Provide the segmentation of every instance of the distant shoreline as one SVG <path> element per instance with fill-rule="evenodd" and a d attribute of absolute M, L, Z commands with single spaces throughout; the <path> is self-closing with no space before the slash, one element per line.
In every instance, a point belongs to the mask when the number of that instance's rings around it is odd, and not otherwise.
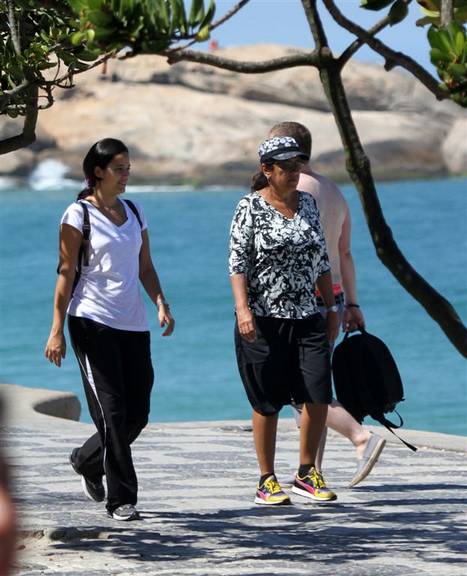
<path fill-rule="evenodd" d="M 233 182 L 229 185 L 217 184 L 175 183 L 170 181 L 155 181 L 154 178 L 148 179 L 143 179 L 134 177 L 132 184 L 127 186 L 126 192 L 131 193 L 200 192 L 205 192 L 226 191 L 240 189 L 249 189 L 249 181 L 245 183 Z M 51 178 L 46 180 L 38 181 L 34 181 L 29 177 L 0 176 L 0 191 L 15 188 L 29 188 L 37 190 L 47 190 L 66 189 L 79 191 L 83 187 L 83 183 L 78 180 L 69 178 L 57 179 Z M 467 172 L 462 175 L 453 175 L 449 174 L 441 175 L 417 175 L 412 178 L 391 178 L 375 180 L 376 185 L 395 182 L 406 182 L 425 181 L 430 182 L 442 180 L 460 180 L 467 179 Z M 335 180 L 340 186 L 353 185 L 352 181 L 348 179 L 343 181 Z"/>

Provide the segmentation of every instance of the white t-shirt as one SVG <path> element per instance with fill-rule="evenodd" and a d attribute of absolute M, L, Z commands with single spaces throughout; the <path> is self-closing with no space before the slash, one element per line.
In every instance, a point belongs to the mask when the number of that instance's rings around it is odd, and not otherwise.
<path fill-rule="evenodd" d="M 67 311 L 69 315 L 87 318 L 113 328 L 132 331 L 148 331 L 148 326 L 145 307 L 141 297 L 139 285 L 139 255 L 142 242 L 141 231 L 147 228 L 147 223 L 141 208 L 136 204 L 143 226 L 141 227 L 133 211 L 124 203 L 127 219 L 120 227 L 113 223 L 91 203 L 84 200 L 89 210 L 90 227 L 89 266 L 82 266 L 80 279 L 75 289 Z M 68 224 L 83 232 L 83 208 L 76 201 L 67 208 L 61 220 L 61 224 Z"/>

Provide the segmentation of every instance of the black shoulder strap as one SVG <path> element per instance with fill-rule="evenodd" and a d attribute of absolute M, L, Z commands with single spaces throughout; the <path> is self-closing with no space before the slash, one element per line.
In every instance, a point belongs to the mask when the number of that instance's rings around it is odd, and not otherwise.
<path fill-rule="evenodd" d="M 81 274 L 81 270 L 82 262 L 85 266 L 89 265 L 89 241 L 91 229 L 90 222 L 89 213 L 88 208 L 86 204 L 78 200 L 77 203 L 82 207 L 83 211 L 83 218 L 82 241 L 79 251 L 77 263 L 77 275 Z M 60 263 L 57 266 L 57 273 L 60 273 Z"/>
<path fill-rule="evenodd" d="M 89 241 L 91 229 L 90 222 L 88 207 L 85 203 L 79 201 L 78 203 L 82 206 L 83 212 L 83 226 L 82 235 L 83 237 L 78 260 L 78 267 L 79 273 L 81 270 L 81 261 L 85 267 L 89 265 Z"/>
<path fill-rule="evenodd" d="M 139 223 L 141 230 L 143 226 L 143 224 L 140 215 L 134 203 L 131 201 L 127 199 L 124 199 L 124 201 L 129 207 L 135 215 Z"/>

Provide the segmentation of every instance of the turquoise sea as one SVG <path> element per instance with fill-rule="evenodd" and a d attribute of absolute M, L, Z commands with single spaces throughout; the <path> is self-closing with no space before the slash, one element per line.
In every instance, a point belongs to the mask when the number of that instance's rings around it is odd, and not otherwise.
<path fill-rule="evenodd" d="M 232 341 L 233 309 L 226 264 L 228 231 L 233 210 L 246 189 L 171 190 L 147 186 L 129 188 L 127 194 L 143 205 L 149 222 L 153 256 L 177 322 L 176 333 L 170 338 L 162 338 L 152 311 L 152 345 L 156 376 L 151 415 L 152 422 L 249 418 L 250 410 L 236 370 Z M 80 184 L 61 180 L 47 182 L 35 180 L 31 186 L 14 188 L 5 181 L 0 191 L 0 308 L 2 328 L 0 336 L 0 381 L 34 387 L 72 391 L 80 397 L 83 407 L 82 421 L 89 420 L 75 358 L 70 350 L 62 368 L 58 369 L 43 358 L 43 350 L 50 327 L 57 255 L 58 223 L 63 210 L 72 201 Z M 467 435 L 467 370 L 465 361 L 419 304 L 408 295 L 376 257 L 356 193 L 352 186 L 343 186 L 353 216 L 353 251 L 358 273 L 359 299 L 366 317 L 368 330 L 383 339 L 393 352 L 403 378 L 406 400 L 398 406 L 408 428 Z M 466 323 L 467 316 L 467 179 L 386 183 L 379 185 L 380 198 L 387 220 L 402 251 L 417 270 L 453 304 Z"/>

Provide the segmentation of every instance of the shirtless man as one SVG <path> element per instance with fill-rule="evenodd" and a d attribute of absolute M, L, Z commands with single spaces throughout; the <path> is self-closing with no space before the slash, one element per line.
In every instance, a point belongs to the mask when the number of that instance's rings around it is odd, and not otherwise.
<path fill-rule="evenodd" d="M 316 201 L 321 217 L 331 268 L 335 298 L 341 312 L 342 327 L 344 331 L 352 331 L 365 326 L 364 317 L 358 305 L 355 270 L 351 250 L 351 221 L 348 205 L 342 193 L 332 181 L 313 171 L 309 164 L 304 168 L 299 180 L 298 189 L 312 194 Z M 350 487 L 356 486 L 370 473 L 385 445 L 385 440 L 377 434 L 372 434 L 357 422 L 337 401 L 333 400 L 332 404 L 328 407 L 328 412 L 326 425 L 350 440 L 355 447 L 357 459 L 357 469 L 349 484 Z M 311 158 L 311 133 L 304 125 L 294 122 L 282 122 L 274 126 L 270 131 L 270 137 L 279 136 L 291 136 L 296 140 L 304 153 Z M 326 437 L 325 427 L 316 461 L 316 468 L 320 473 Z M 297 422 L 299 426 L 300 414 L 299 410 L 294 410 Z M 321 307 L 321 312 L 325 315 L 325 310 Z M 318 294 L 318 304 L 320 304 L 320 299 Z"/>

